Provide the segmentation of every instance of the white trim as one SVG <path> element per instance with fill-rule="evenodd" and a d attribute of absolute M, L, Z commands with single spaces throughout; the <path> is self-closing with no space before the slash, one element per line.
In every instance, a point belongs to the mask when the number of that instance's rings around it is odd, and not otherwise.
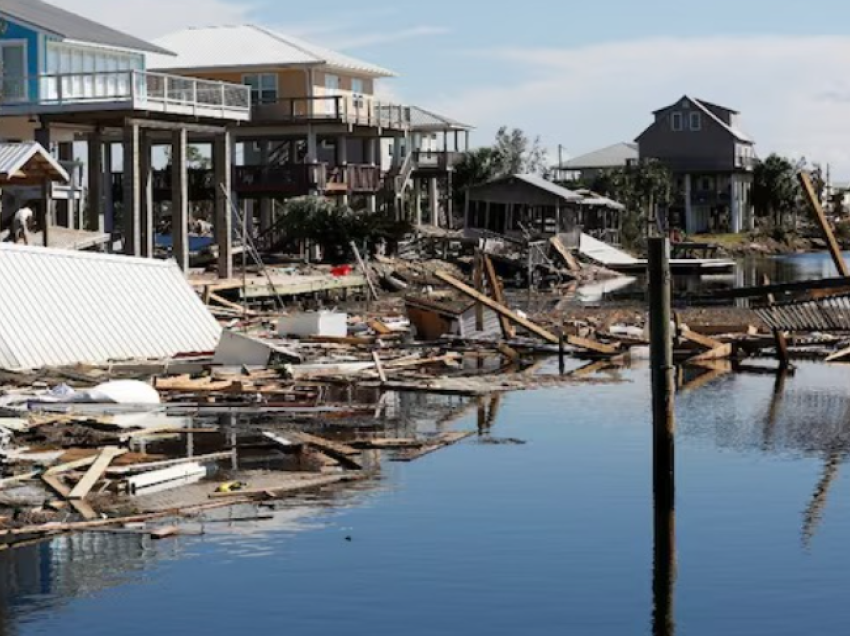
<path fill-rule="evenodd" d="M 700 111 L 693 111 L 689 113 L 689 127 L 691 131 L 698 132 L 702 130 L 702 115 Z"/>
<path fill-rule="evenodd" d="M 670 120 L 671 130 L 675 132 L 681 132 L 684 128 L 684 118 L 682 112 L 676 111 L 671 113 Z"/>
<path fill-rule="evenodd" d="M 279 74 L 276 72 L 255 72 L 251 73 L 243 73 L 241 77 L 242 84 L 248 86 L 247 79 L 250 77 L 254 77 L 258 78 L 258 95 L 259 99 L 251 102 L 260 105 L 267 103 L 262 100 L 262 94 L 264 90 L 262 87 L 262 77 L 268 77 L 270 76 L 274 78 L 274 88 L 275 96 L 274 103 L 280 100 Z"/>

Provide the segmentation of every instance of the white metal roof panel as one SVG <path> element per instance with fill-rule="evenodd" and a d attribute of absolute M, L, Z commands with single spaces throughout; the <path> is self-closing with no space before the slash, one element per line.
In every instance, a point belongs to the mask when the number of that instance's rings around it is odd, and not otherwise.
<path fill-rule="evenodd" d="M 70 177 L 67 172 L 45 148 L 36 142 L 24 142 L 22 143 L 0 143 L 0 178 L 11 178 L 28 164 L 34 157 L 38 156 L 48 163 L 55 174 L 54 176 L 59 180 L 66 183 L 70 181 Z"/>
<path fill-rule="evenodd" d="M 15 371 L 82 364 L 98 364 L 126 360 L 164 359 L 183 353 L 211 352 L 217 347 L 221 331 L 220 326 L 187 281 L 175 262 L 76 252 L 0 243 L 0 368 Z"/>
<path fill-rule="evenodd" d="M 438 131 L 447 130 L 473 130 L 472 126 L 460 122 L 416 106 L 410 106 L 410 115 L 411 129 L 415 131 L 420 130 L 425 131 L 434 130 Z"/>
<path fill-rule="evenodd" d="M 227 26 L 185 29 L 160 38 L 156 42 L 161 46 L 176 53 L 177 57 L 148 55 L 148 67 L 152 69 L 177 70 L 251 67 L 274 67 L 292 65 L 309 65 L 326 66 L 374 77 L 391 77 L 396 75 L 392 71 L 311 43 L 255 25 Z"/>
<path fill-rule="evenodd" d="M 638 145 L 634 143 L 618 143 L 565 161 L 560 167 L 563 170 L 573 170 L 578 171 L 590 169 L 606 169 L 626 166 L 629 161 L 637 161 L 639 157 Z"/>

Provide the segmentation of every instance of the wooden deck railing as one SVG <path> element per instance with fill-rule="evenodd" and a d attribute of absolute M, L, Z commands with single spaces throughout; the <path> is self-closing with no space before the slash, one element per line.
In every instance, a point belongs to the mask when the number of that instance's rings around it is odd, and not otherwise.
<path fill-rule="evenodd" d="M 337 122 L 356 125 L 397 129 L 406 129 L 410 123 L 409 110 L 404 106 L 384 103 L 369 97 L 339 96 L 318 96 L 314 97 L 287 97 L 255 104 L 253 110 L 253 121 L 258 122 L 281 122 L 320 121 Z"/>

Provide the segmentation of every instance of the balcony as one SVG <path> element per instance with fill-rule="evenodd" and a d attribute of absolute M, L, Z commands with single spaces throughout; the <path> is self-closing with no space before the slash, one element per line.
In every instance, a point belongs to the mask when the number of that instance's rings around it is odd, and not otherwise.
<path fill-rule="evenodd" d="M 251 113 L 250 88 L 246 86 L 143 71 L 116 71 L 21 77 L 0 76 L 2 95 L 0 99 L 0 116 L 109 111 L 142 111 L 230 121 L 249 121 Z"/>
<path fill-rule="evenodd" d="M 254 104 L 252 120 L 256 123 L 336 123 L 394 130 L 406 130 L 410 124 L 409 110 L 403 106 L 384 103 L 369 97 L 335 96 L 280 98 L 274 101 Z"/>
<path fill-rule="evenodd" d="M 462 158 L 464 153 L 460 152 L 446 151 L 413 151 L 413 159 L 416 171 L 440 171 L 444 172 L 454 167 Z"/>

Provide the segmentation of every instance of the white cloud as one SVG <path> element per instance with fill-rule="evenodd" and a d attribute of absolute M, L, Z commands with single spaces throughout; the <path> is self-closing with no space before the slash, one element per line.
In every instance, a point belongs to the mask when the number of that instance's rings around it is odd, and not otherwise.
<path fill-rule="evenodd" d="M 239 24 L 247 22 L 253 7 L 249 4 L 222 0 L 64 0 L 60 3 L 63 8 L 136 36 L 144 38 L 155 38 L 189 26 L 204 26 L 226 24 Z"/>
<path fill-rule="evenodd" d="M 444 27 L 424 25 L 407 28 L 370 33 L 353 34 L 340 38 L 335 44 L 336 48 L 348 50 L 383 44 L 399 42 L 426 37 L 433 37 L 447 34 L 451 31 Z"/>
<path fill-rule="evenodd" d="M 564 144 L 570 154 L 578 154 L 619 141 L 634 139 L 651 121 L 651 111 L 670 104 L 684 93 L 742 111 L 742 127 L 756 139 L 761 156 L 776 151 L 832 164 L 833 173 L 850 179 L 850 80 L 845 80 L 845 62 L 850 56 L 850 37 L 760 37 L 664 38 L 603 44 L 573 49 L 502 49 L 471 54 L 491 64 L 502 64 L 505 68 L 503 84 L 473 86 L 458 95 L 445 95 L 433 105 L 435 109 L 480 127 L 479 141 L 486 140 L 501 123 L 521 127 L 531 135 L 542 134 L 547 145 Z"/>

